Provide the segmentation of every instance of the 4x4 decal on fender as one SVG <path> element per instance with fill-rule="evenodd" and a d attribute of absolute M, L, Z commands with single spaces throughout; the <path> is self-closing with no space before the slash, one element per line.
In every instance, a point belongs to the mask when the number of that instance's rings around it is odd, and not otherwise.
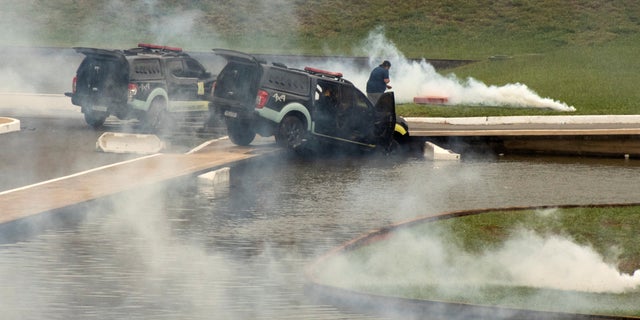
<path fill-rule="evenodd" d="M 272 97 L 274 98 L 275 102 L 286 102 L 286 94 L 278 95 L 278 93 L 274 93 Z"/>
<path fill-rule="evenodd" d="M 151 90 L 151 86 L 150 83 L 142 83 L 138 85 L 138 91 L 142 93 L 144 93 Z"/>

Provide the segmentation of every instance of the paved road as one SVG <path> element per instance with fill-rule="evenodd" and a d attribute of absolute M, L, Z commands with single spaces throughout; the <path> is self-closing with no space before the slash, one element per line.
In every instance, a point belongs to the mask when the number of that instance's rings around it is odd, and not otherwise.
<path fill-rule="evenodd" d="M 22 186 L 133 158 L 140 155 L 103 153 L 95 151 L 95 144 L 99 136 L 106 131 L 136 131 L 136 123 L 110 118 L 102 130 L 94 130 L 86 125 L 78 106 L 73 106 L 68 98 L 61 94 L 22 94 L 0 93 L 0 116 L 18 118 L 21 122 L 21 130 L 0 135 L 0 191 Z M 565 130 L 627 130 L 636 134 L 640 133 L 640 116 L 548 116 L 546 117 L 489 117 L 467 118 L 408 118 L 412 135 L 434 136 L 436 131 L 441 135 L 451 135 L 455 131 L 484 131 L 486 135 L 488 130 L 548 130 L 540 134 L 551 134 Z M 180 130 L 168 139 L 168 148 L 165 152 L 185 152 L 205 141 L 223 135 L 225 129 L 213 132 L 198 132 L 202 124 L 197 122 L 184 123 Z"/>
<path fill-rule="evenodd" d="M 83 116 L 78 107 L 71 105 L 68 98 L 61 95 L 34 95 L 0 94 L 0 116 L 14 118 L 20 120 L 20 130 L 0 135 L 0 191 L 6 190 L 63 176 L 140 156 L 136 154 L 125 154 L 105 153 L 96 151 L 96 141 L 104 131 L 136 131 L 135 123 L 110 118 L 103 129 L 95 130 L 86 125 Z M 196 131 L 197 128 L 183 128 L 180 133 L 168 140 L 168 148 L 163 152 L 176 153 L 185 152 L 205 141 L 220 135 L 220 132 L 201 133 Z"/>

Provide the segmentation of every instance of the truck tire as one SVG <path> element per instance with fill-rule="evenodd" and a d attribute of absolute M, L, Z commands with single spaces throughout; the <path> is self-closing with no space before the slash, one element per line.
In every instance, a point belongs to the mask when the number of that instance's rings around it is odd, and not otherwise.
<path fill-rule="evenodd" d="M 83 112 L 86 123 L 90 126 L 95 129 L 102 127 L 108 116 L 108 113 L 104 112 L 96 111 L 93 110 L 89 107 L 85 107 L 87 108 L 83 108 Z"/>
<path fill-rule="evenodd" d="M 301 148 L 306 140 L 307 131 L 304 122 L 298 117 L 294 115 L 290 114 L 284 117 L 280 123 L 278 130 L 276 134 L 276 140 L 279 146 L 288 148 L 292 150 L 301 149 Z"/>
<path fill-rule="evenodd" d="M 227 133 L 230 139 L 234 144 L 242 146 L 246 146 L 250 144 L 255 138 L 256 134 L 248 122 L 231 118 L 226 118 Z"/>
<path fill-rule="evenodd" d="M 166 107 L 167 105 L 165 99 L 161 97 L 157 97 L 153 99 L 153 100 L 144 116 L 143 123 L 143 130 L 154 133 L 162 130 L 163 120 L 166 116 Z"/>

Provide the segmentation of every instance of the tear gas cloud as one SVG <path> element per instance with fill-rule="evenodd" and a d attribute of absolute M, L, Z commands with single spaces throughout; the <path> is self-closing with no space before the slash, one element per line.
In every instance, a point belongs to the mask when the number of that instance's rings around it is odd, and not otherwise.
<path fill-rule="evenodd" d="M 393 287 L 435 287 L 442 293 L 457 295 L 465 288 L 476 288 L 484 286 L 519 286 L 596 293 L 622 293 L 640 289 L 640 270 L 636 270 L 633 274 L 622 273 L 610 262 L 589 246 L 578 244 L 572 238 L 556 235 L 541 235 L 524 227 L 514 231 L 511 236 L 498 247 L 486 249 L 479 253 L 471 253 L 446 240 L 446 236 L 435 227 L 433 232 L 418 234 L 409 230 L 398 231 L 391 237 L 379 244 L 363 258 L 350 259 L 348 254 L 332 258 L 321 273 L 331 275 L 326 281 L 342 287 L 384 286 Z"/>
<path fill-rule="evenodd" d="M 540 96 L 524 84 L 516 83 L 499 86 L 485 84 L 478 80 L 471 78 L 464 80 L 458 79 L 454 74 L 442 75 L 436 72 L 435 68 L 424 59 L 420 61 L 407 59 L 385 35 L 382 29 L 378 28 L 372 31 L 362 43 L 362 47 L 354 49 L 354 55 L 369 56 L 369 67 L 372 68 L 378 65 L 384 60 L 389 60 L 392 64 L 390 72 L 391 84 L 398 104 L 412 102 L 414 97 L 429 96 L 446 97 L 449 105 L 501 106 L 506 107 L 539 108 L 561 111 L 576 111 L 575 107 L 562 102 Z M 346 66 L 328 61 L 326 67 L 342 71 L 346 77 L 364 92 L 370 70 L 361 70 L 353 66 Z"/>

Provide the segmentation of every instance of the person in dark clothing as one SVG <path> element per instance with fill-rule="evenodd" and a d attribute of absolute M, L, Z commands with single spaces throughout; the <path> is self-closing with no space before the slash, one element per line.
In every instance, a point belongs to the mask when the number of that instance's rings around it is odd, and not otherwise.
<path fill-rule="evenodd" d="M 372 103 L 376 104 L 381 95 L 385 92 L 386 89 L 390 89 L 392 88 L 388 83 L 390 82 L 389 75 L 389 70 L 391 66 L 389 61 L 385 60 L 382 64 L 373 69 L 367 82 L 366 88 L 367 96 Z"/>

